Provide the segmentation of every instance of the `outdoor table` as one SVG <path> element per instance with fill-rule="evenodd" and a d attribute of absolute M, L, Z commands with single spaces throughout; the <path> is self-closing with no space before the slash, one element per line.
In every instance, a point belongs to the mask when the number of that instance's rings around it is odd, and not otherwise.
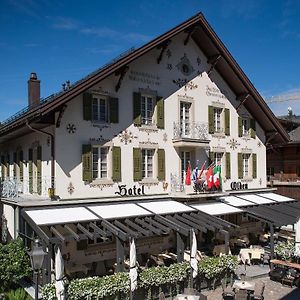
<path fill-rule="evenodd" d="M 246 281 L 239 280 L 235 280 L 233 286 L 234 289 L 243 289 L 249 291 L 254 291 L 254 284 L 250 283 Z"/>
<path fill-rule="evenodd" d="M 249 251 L 252 249 L 248 248 L 242 248 L 241 250 L 240 248 L 239 257 L 239 261 L 241 261 L 245 264 L 249 264 L 249 265 L 251 264 L 250 259 Z"/>
<path fill-rule="evenodd" d="M 86 274 L 87 274 L 88 270 L 88 267 L 82 264 L 77 264 L 73 263 L 65 266 L 65 270 L 66 274 L 70 276 L 73 273 L 82 272 Z"/>
<path fill-rule="evenodd" d="M 222 245 L 215 245 L 213 249 L 213 252 L 214 256 L 219 256 L 227 254 L 225 253 L 226 245 L 224 244 L 220 244 Z M 229 246 L 228 245 L 229 250 L 229 254 L 231 254 L 231 251 Z"/>

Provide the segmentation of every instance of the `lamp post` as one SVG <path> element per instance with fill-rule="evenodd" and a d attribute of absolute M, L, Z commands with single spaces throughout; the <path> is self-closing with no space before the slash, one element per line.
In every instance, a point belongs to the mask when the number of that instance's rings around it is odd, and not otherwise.
<path fill-rule="evenodd" d="M 39 240 L 37 238 L 34 242 L 34 244 L 31 251 L 29 253 L 31 260 L 31 265 L 34 272 L 34 274 L 36 278 L 35 300 L 38 300 L 38 277 L 39 271 L 42 267 L 44 259 L 44 258 L 46 254 L 43 249 L 43 247 L 39 244 Z"/>

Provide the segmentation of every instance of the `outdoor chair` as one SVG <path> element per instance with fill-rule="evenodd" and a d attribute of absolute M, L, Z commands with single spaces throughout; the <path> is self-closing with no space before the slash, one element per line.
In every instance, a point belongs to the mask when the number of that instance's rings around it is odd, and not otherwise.
<path fill-rule="evenodd" d="M 264 282 L 257 282 L 259 283 L 255 283 L 254 289 L 254 293 L 252 299 L 255 300 L 262 300 L 264 299 L 263 292 L 264 294 L 265 284 Z"/>
<path fill-rule="evenodd" d="M 292 287 L 297 276 L 297 271 L 295 269 L 289 268 L 285 275 L 283 276 L 282 280 L 282 284 L 286 284 L 290 286 L 291 287 Z"/>
<path fill-rule="evenodd" d="M 235 295 L 235 293 L 232 287 L 233 286 L 226 286 L 226 282 L 225 279 L 222 279 L 221 281 L 222 291 L 222 295 L 224 300 L 227 300 L 234 299 Z"/>
<path fill-rule="evenodd" d="M 235 295 L 235 300 L 247 300 L 248 298 L 248 294 L 247 290 L 237 290 L 236 294 Z"/>

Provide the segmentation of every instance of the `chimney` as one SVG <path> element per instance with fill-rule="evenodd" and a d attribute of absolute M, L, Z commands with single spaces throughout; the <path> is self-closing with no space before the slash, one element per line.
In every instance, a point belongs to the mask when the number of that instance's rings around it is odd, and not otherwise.
<path fill-rule="evenodd" d="M 40 103 L 40 80 L 37 79 L 37 76 L 35 72 L 32 72 L 28 81 L 28 104 L 30 108 L 38 106 Z"/>

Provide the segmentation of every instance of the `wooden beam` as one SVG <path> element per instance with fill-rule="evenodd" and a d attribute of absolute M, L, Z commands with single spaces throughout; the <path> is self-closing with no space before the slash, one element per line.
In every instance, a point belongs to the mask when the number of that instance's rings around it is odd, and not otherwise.
<path fill-rule="evenodd" d="M 68 225 L 64 225 L 64 227 L 72 236 L 76 241 L 79 241 L 80 240 L 80 236 Z"/>
<path fill-rule="evenodd" d="M 95 224 L 91 222 L 89 223 L 89 227 L 90 227 L 97 233 L 104 237 L 107 237 L 107 233 L 100 228 Z"/>
<path fill-rule="evenodd" d="M 188 232 L 191 228 L 191 226 L 181 221 L 180 221 L 174 217 L 169 215 L 164 217 L 167 219 L 175 223 L 181 227 L 187 230 Z M 195 229 L 195 232 L 198 233 L 197 229 Z"/>
<path fill-rule="evenodd" d="M 52 227 L 51 225 L 50 230 L 60 241 L 64 243 L 65 242 L 65 238 L 53 225 Z"/>
<path fill-rule="evenodd" d="M 189 235 L 189 230 L 186 228 L 179 225 L 179 224 L 159 215 L 156 215 L 155 218 L 157 220 L 161 223 L 165 225 L 178 232 L 179 232 L 184 235 L 187 236 Z"/>
<path fill-rule="evenodd" d="M 140 234 L 139 233 L 132 230 L 119 221 L 117 220 L 115 220 L 114 223 L 115 225 L 123 230 L 129 235 L 136 238 L 140 236 Z"/>
<path fill-rule="evenodd" d="M 65 110 L 67 107 L 66 103 L 65 105 L 62 106 L 59 112 L 59 113 L 56 123 L 56 128 L 59 128 L 61 123 L 62 118 L 64 114 Z"/>
<path fill-rule="evenodd" d="M 91 240 L 95 239 L 94 238 L 94 234 L 92 233 L 79 223 L 78 222 L 77 227 L 82 233 L 83 233 Z"/>
<path fill-rule="evenodd" d="M 125 75 L 129 69 L 129 66 L 126 66 L 122 68 L 116 72 L 115 73 L 116 76 L 120 75 L 117 85 L 115 86 L 115 90 L 117 93 L 119 89 L 120 89 L 122 81 L 123 81 Z"/>
<path fill-rule="evenodd" d="M 186 218 L 185 218 L 182 216 L 176 214 L 175 213 L 174 218 L 192 227 L 193 228 L 195 228 L 201 231 L 206 233 L 207 231 L 207 229 L 205 227 L 201 226 L 198 224 Z"/>
<path fill-rule="evenodd" d="M 148 222 L 153 226 L 155 226 L 162 230 L 167 234 L 172 230 L 168 227 L 158 222 L 152 218 L 147 217 L 144 219 Z"/>
<path fill-rule="evenodd" d="M 120 241 L 122 240 L 118 237 L 116 237 L 116 254 L 117 266 L 116 271 L 119 272 L 123 272 L 124 270 L 124 257 L 125 259 L 124 250 L 124 241 Z"/>
<path fill-rule="evenodd" d="M 249 98 L 250 94 L 246 92 L 244 93 L 239 94 L 236 98 L 237 101 L 241 101 L 240 102 L 236 109 L 237 113 L 239 111 L 241 107 L 246 101 Z"/>
<path fill-rule="evenodd" d="M 117 237 L 118 237 L 124 241 L 128 240 L 127 239 L 127 234 L 117 227 L 106 220 L 102 220 L 101 223 L 102 226 L 104 227 L 114 235 Z"/>
<path fill-rule="evenodd" d="M 155 227 L 148 223 L 144 220 L 143 220 L 136 218 L 135 217 L 135 222 L 147 228 L 158 235 L 161 235 L 162 234 L 162 230 Z"/>
<path fill-rule="evenodd" d="M 216 228 L 206 222 L 205 221 L 201 221 L 199 218 L 198 216 L 198 218 L 194 217 L 189 214 L 189 215 L 184 213 L 183 216 L 184 217 L 199 225 L 204 227 L 209 230 L 214 231 L 215 229 Z"/>
<path fill-rule="evenodd" d="M 195 26 L 186 31 L 187 32 L 187 36 L 184 41 L 184 45 L 185 47 L 188 43 L 192 34 L 193 34 L 198 26 Z"/>
<path fill-rule="evenodd" d="M 164 42 L 157 47 L 158 49 L 162 49 L 161 50 L 159 57 L 157 59 L 157 64 L 160 64 L 161 61 L 164 53 L 169 45 L 171 41 L 169 40 L 168 40 Z"/>
<path fill-rule="evenodd" d="M 143 228 L 135 223 L 128 219 L 125 219 L 125 222 L 126 224 L 139 232 L 143 233 L 146 236 L 150 236 L 151 232 L 150 231 Z"/>
<path fill-rule="evenodd" d="M 211 66 L 208 72 L 207 73 L 209 76 L 210 74 L 215 67 L 219 60 L 220 60 L 221 56 L 221 54 L 217 54 L 215 55 L 214 55 L 208 58 L 207 63 L 211 65 Z"/>

